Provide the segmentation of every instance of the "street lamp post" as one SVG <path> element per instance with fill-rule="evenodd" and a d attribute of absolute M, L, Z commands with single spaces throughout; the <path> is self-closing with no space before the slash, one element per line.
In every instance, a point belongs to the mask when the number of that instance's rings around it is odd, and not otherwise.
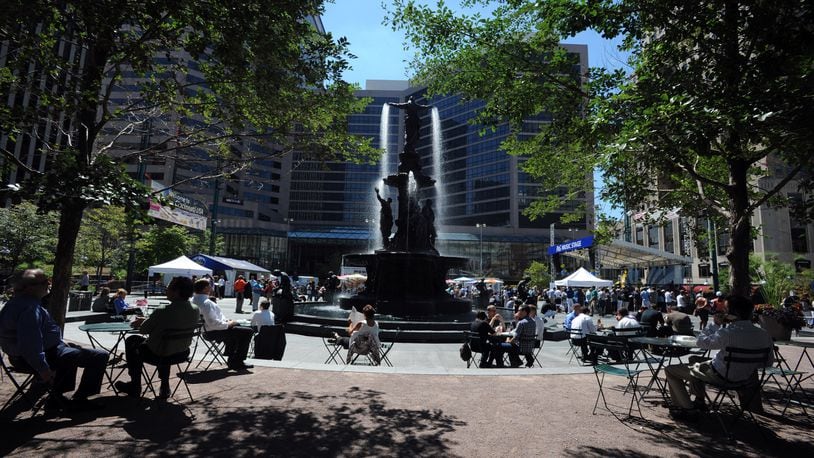
<path fill-rule="evenodd" d="M 286 245 L 285 262 L 287 266 L 287 272 L 293 272 L 293 264 L 290 259 L 291 253 L 291 246 L 290 237 L 286 236 Z M 287 230 L 287 236 L 290 231 L 290 227 L 294 220 L 293 218 L 283 218 L 288 225 Z"/>
<path fill-rule="evenodd" d="M 479 237 L 480 243 L 480 274 L 482 278 L 484 276 L 483 263 L 483 228 L 487 226 L 486 225 L 485 223 L 477 223 L 475 227 L 479 228 L 480 238 Z"/>

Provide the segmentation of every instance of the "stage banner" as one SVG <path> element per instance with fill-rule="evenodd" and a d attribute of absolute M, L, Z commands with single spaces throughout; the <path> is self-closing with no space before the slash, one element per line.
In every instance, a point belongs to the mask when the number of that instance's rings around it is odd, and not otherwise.
<path fill-rule="evenodd" d="M 160 192 L 161 201 L 157 198 L 151 198 L 149 205 L 148 215 L 160 219 L 199 230 L 205 230 L 207 226 L 208 212 L 206 205 L 204 203 L 181 194 L 171 189 L 166 189 Z M 151 187 L 153 191 L 158 191 L 164 188 L 164 185 L 155 181 L 151 181 Z"/>
<path fill-rule="evenodd" d="M 588 248 L 592 246 L 594 241 L 594 236 L 590 236 L 579 239 L 568 241 L 567 242 L 548 247 L 548 254 L 551 255 L 584 249 Z"/>

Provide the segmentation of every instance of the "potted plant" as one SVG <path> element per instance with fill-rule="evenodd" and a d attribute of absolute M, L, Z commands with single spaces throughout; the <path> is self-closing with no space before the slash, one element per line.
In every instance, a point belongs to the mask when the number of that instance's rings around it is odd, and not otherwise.
<path fill-rule="evenodd" d="M 785 341 L 790 340 L 792 330 L 799 331 L 806 323 L 799 304 L 796 304 L 789 307 L 778 306 L 769 304 L 756 304 L 754 314 L 758 323 L 776 340 Z"/>

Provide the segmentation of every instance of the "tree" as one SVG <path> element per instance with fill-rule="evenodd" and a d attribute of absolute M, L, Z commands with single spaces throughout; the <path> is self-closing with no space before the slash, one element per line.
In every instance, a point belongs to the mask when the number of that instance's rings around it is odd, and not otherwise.
<path fill-rule="evenodd" d="M 191 248 L 199 243 L 199 237 L 190 233 L 186 228 L 176 225 L 151 226 L 136 244 L 136 271 L 143 272 L 147 270 L 149 266 L 165 262 L 183 255 L 191 254 Z"/>
<path fill-rule="evenodd" d="M 523 276 L 531 278 L 530 285 L 536 286 L 540 289 L 543 290 L 547 289 L 552 279 L 549 270 L 548 264 L 535 261 L 534 260 L 524 272 Z"/>
<path fill-rule="evenodd" d="M 127 231 L 127 215 L 121 207 L 110 206 L 102 208 L 93 208 L 86 211 L 79 231 L 74 258 L 74 263 L 84 267 L 93 265 L 98 282 L 104 268 L 115 264 L 122 265 L 126 257 L 125 242 Z"/>
<path fill-rule="evenodd" d="M 697 1 L 603 0 L 592 2 L 574 0 L 501 1 L 490 18 L 455 14 L 441 3 L 436 9 L 409 1 L 396 1 L 389 18 L 394 27 L 403 28 L 416 51 L 417 79 L 428 85 L 430 94 L 460 92 L 466 97 L 484 99 L 486 106 L 476 121 L 490 125 L 509 120 L 516 135 L 503 145 L 510 152 L 529 157 L 524 169 L 553 188 L 566 186 L 565 199 L 579 190 L 579 174 L 596 166 L 606 182 L 602 198 L 622 208 L 679 209 L 683 216 L 715 218 L 729 234 L 730 287 L 734 293 L 749 295 L 748 258 L 752 242 L 751 214 L 762 204 L 786 205 L 784 188 L 794 181 L 804 193 L 814 186 L 813 78 L 814 4 L 797 0 L 761 1 L 709 0 Z M 569 67 L 574 62 L 558 42 L 588 28 L 620 41 L 619 50 L 628 54 L 628 70 L 595 68 L 577 76 Z M 552 123 L 528 140 L 519 136 L 523 119 L 540 113 L 550 114 Z M 563 203 L 562 197 L 548 193 L 526 210 L 531 216 L 540 215 Z M 807 210 L 814 210 L 814 199 L 807 199 Z"/>
<path fill-rule="evenodd" d="M 347 114 L 363 110 L 366 101 L 353 97 L 355 87 L 340 79 L 350 57 L 347 40 L 318 32 L 309 19 L 322 12 L 322 1 L 285 0 L 270 2 L 258 0 L 196 2 L 115 0 L 101 2 L 32 0 L 4 1 L 0 25 L 0 41 L 9 46 L 0 75 L 0 94 L 12 94 L 22 101 L 0 110 L 0 132 L 8 135 L 10 144 L 35 140 L 38 152 L 47 157 L 48 167 L 36 168 L 15 157 L 13 147 L 0 150 L 6 171 L 22 170 L 29 174 L 22 192 L 36 192 L 39 208 L 59 211 L 58 243 L 55 254 L 51 312 L 57 322 L 63 323 L 77 236 L 84 211 L 89 205 L 122 205 L 133 209 L 146 200 L 146 189 L 123 173 L 123 165 L 157 157 L 202 162 L 218 159 L 216 167 L 201 165 L 196 179 L 205 179 L 234 173 L 267 156 L 286 154 L 294 150 L 321 159 L 346 157 L 361 161 L 374 153 L 367 140 L 346 133 Z M 117 101 L 112 95 L 125 83 L 132 97 Z M 245 148 L 247 141 L 267 144 L 266 153 Z M 133 145 L 133 135 L 147 139 L 140 148 Z"/>
<path fill-rule="evenodd" d="M 38 212 L 36 206 L 28 202 L 23 202 L 15 206 L 7 208 L 0 208 L 0 272 L 9 273 L 22 265 L 25 266 L 36 265 L 48 260 L 56 245 L 57 214 L 50 212 L 45 214 Z"/>

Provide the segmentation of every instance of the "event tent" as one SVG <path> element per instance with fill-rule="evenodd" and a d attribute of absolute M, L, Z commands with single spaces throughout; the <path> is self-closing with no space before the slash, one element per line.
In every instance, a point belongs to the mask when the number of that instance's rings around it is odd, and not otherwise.
<path fill-rule="evenodd" d="M 164 274 L 164 285 L 168 284 L 171 278 L 175 276 L 186 276 L 190 277 L 194 275 L 199 276 L 208 274 L 212 274 L 213 270 L 199 264 L 191 259 L 183 255 L 175 259 L 158 265 L 150 266 L 148 270 L 148 276 L 152 277 L 156 274 Z"/>
<path fill-rule="evenodd" d="M 249 280 L 249 275 L 254 274 L 259 278 L 271 274 L 269 270 L 244 260 L 223 257 L 203 254 L 199 254 L 193 257 L 194 261 L 198 262 L 207 267 L 220 274 L 222 272 L 225 277 L 226 282 L 225 289 L 225 294 L 230 297 L 233 293 L 233 285 L 238 275 L 244 275 L 245 279 Z"/>
<path fill-rule="evenodd" d="M 578 270 L 561 280 L 554 281 L 556 286 L 587 287 L 608 287 L 613 285 L 613 282 L 609 280 L 604 280 L 595 276 L 585 269 L 581 267 Z"/>

